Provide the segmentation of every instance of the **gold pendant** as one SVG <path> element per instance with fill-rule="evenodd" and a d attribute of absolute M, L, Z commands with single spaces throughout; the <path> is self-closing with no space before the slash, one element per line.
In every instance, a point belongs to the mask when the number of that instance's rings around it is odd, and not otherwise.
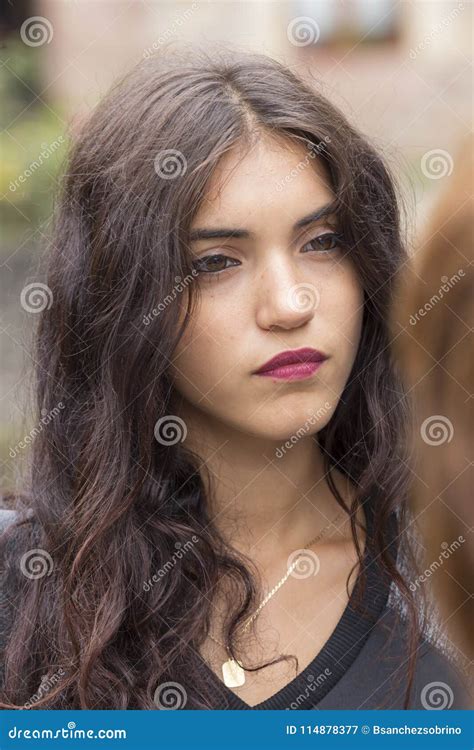
<path fill-rule="evenodd" d="M 231 658 L 222 664 L 222 669 L 224 684 L 228 687 L 239 687 L 245 683 L 245 674 L 243 668 L 233 659 Z"/>

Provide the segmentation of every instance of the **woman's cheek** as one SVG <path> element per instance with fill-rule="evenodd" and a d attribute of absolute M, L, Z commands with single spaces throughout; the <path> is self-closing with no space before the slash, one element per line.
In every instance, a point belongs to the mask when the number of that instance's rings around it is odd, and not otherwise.
<path fill-rule="evenodd" d="M 236 327 L 239 318 L 230 308 L 223 305 L 215 299 L 207 299 L 202 302 L 199 312 L 189 324 L 172 359 L 172 371 L 178 387 L 189 394 L 191 390 L 197 398 L 202 393 L 206 393 L 218 387 L 225 387 L 226 375 L 232 376 L 232 371 L 238 362 L 239 349 L 238 342 L 242 343 L 245 338 L 240 337 Z"/>
<path fill-rule="evenodd" d="M 332 328 L 331 337 L 334 336 L 335 347 L 346 352 L 347 359 L 353 361 L 357 351 L 360 340 L 363 316 L 364 302 L 364 296 L 362 287 L 354 270 L 350 266 L 340 270 L 336 284 L 328 284 L 324 296 L 326 304 L 326 319 Z"/>

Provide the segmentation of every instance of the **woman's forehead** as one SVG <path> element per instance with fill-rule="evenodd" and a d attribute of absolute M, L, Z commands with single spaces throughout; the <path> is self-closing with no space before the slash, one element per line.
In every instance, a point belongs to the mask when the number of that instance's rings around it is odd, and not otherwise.
<path fill-rule="evenodd" d="M 221 226 L 224 219 L 226 226 L 241 226 L 263 222 L 270 216 L 291 226 L 303 216 L 333 200 L 334 196 L 327 172 L 320 160 L 311 156 L 309 150 L 302 144 L 290 140 L 275 142 L 272 138 L 257 144 L 245 153 L 239 147 L 225 155 L 218 164 L 210 180 L 203 200 L 192 222 L 192 228 Z"/>

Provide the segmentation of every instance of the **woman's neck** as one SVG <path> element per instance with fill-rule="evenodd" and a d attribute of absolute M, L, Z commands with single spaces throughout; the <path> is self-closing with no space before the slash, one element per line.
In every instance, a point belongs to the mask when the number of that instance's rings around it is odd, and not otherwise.
<path fill-rule="evenodd" d="M 254 558 L 271 559 L 274 549 L 290 551 L 302 547 L 338 515 L 340 508 L 328 486 L 323 466 L 323 460 L 317 441 L 310 436 L 299 439 L 283 450 L 284 441 L 269 441 L 231 429 L 220 423 L 191 419 L 189 412 L 185 418 L 188 428 L 186 444 L 205 467 L 202 473 L 207 491 L 210 518 L 226 540 L 237 550 Z M 346 504 L 350 505 L 351 484 L 338 472 L 331 473 Z M 344 535 L 350 532 L 347 519 L 339 517 L 338 526 L 344 527 Z"/>

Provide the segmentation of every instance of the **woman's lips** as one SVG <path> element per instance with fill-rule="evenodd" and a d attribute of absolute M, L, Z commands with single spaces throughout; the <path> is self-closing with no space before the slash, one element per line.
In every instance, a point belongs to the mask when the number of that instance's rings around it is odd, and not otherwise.
<path fill-rule="evenodd" d="M 307 378 L 314 374 L 327 358 L 327 355 L 311 347 L 304 347 L 297 350 L 288 350 L 281 352 L 273 357 L 258 369 L 254 374 L 280 379 L 291 380 L 295 380 Z"/>
<path fill-rule="evenodd" d="M 285 380 L 298 380 L 307 378 L 311 376 L 323 365 L 325 360 L 321 360 L 319 361 L 315 361 L 290 364 L 282 366 L 256 373 L 259 377 L 268 377 Z"/>

